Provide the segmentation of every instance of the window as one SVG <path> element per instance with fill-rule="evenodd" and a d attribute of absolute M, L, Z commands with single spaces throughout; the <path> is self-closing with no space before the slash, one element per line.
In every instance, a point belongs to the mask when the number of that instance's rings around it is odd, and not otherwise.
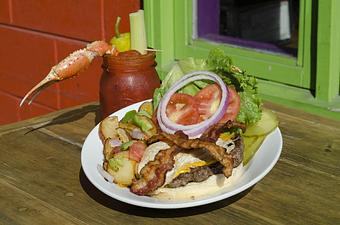
<path fill-rule="evenodd" d="M 273 51 L 265 51 L 258 47 L 255 48 L 249 47 L 249 44 L 258 43 L 265 44 L 267 43 L 256 41 L 247 41 L 244 45 L 226 42 L 218 47 L 225 50 L 233 59 L 234 63 L 245 69 L 250 73 L 258 77 L 263 79 L 305 88 L 311 88 L 310 71 L 310 38 L 304 38 L 309 36 L 311 32 L 311 15 L 304 12 L 311 12 L 311 1 L 300 0 L 299 15 L 299 26 L 296 57 L 286 54 L 277 54 Z M 196 16 L 197 14 L 200 18 L 199 3 L 205 0 L 191 1 L 174 0 L 174 9 L 176 13 L 174 25 L 176 27 L 175 34 L 175 58 L 181 58 L 191 56 L 199 56 L 206 55 L 209 49 L 216 47 L 215 41 L 210 40 L 199 36 L 199 29 L 195 30 L 195 27 L 199 27 L 199 20 Z M 238 42 L 244 43 L 244 39 L 232 38 Z M 193 24 L 193 26 L 188 25 Z"/>
<path fill-rule="evenodd" d="M 321 115 L 339 118 L 340 100 L 339 92 L 340 86 L 340 21 L 337 16 L 340 9 L 340 1 L 336 0 L 323 1 L 318 0 L 181 0 L 144 0 L 144 6 L 146 18 L 148 41 L 149 46 L 163 51 L 157 53 L 157 64 L 162 79 L 173 60 L 189 57 L 201 58 L 206 57 L 211 48 L 219 47 L 232 57 L 234 63 L 251 74 L 259 78 L 260 93 L 267 99 L 299 108 L 306 109 Z M 261 28 L 249 30 L 241 24 L 252 22 L 254 26 L 260 24 L 262 19 L 255 16 L 267 10 L 270 15 Z M 265 34 L 266 30 L 274 30 L 274 32 Z"/>
<path fill-rule="evenodd" d="M 218 42 L 225 43 L 235 46 L 253 48 L 259 50 L 296 57 L 298 48 L 299 6 L 299 0 L 197 0 L 193 7 L 196 8 L 196 13 L 193 13 L 194 21 L 198 21 L 194 26 L 194 38 L 200 38 Z"/>

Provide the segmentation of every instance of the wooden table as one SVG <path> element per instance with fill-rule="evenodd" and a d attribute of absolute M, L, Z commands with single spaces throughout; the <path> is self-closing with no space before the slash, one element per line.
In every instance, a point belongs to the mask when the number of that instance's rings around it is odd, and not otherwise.
<path fill-rule="evenodd" d="M 282 155 L 273 170 L 262 180 L 252 188 L 232 198 L 200 207 L 171 210 L 160 210 L 136 207 L 115 200 L 102 193 L 92 185 L 83 173 L 80 162 L 81 145 L 90 131 L 95 125 L 98 108 L 97 104 L 85 105 L 61 111 L 45 116 L 13 124 L 0 127 L 0 224 L 136 224 L 196 224 L 328 224 L 340 224 L 340 122 L 325 119 L 267 103 L 266 106 L 276 111 L 278 115 L 284 142 Z"/>

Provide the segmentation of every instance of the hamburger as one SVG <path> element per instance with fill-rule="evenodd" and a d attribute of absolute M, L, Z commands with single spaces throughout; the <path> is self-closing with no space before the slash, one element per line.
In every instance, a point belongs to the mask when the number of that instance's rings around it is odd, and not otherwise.
<path fill-rule="evenodd" d="M 123 137 L 119 132 L 120 126 L 125 127 L 115 116 L 102 121 L 100 125 L 102 136 L 111 136 L 104 140 L 104 153 L 105 159 L 103 165 L 104 177 L 109 181 L 114 182 L 120 186 L 129 187 L 132 192 L 138 195 L 150 196 L 161 199 L 172 200 L 176 200 L 197 199 L 220 191 L 237 180 L 243 174 L 243 154 L 244 148 L 243 139 L 240 135 L 243 129 L 242 124 L 235 123 L 230 121 L 224 124 L 220 123 L 213 125 L 199 137 L 195 138 L 190 138 L 181 131 L 171 134 L 160 132 L 143 141 L 131 140 L 124 143 L 118 146 L 118 139 L 122 141 Z M 116 134 L 110 134 L 106 132 L 108 128 L 116 126 Z M 127 127 L 124 137 L 131 136 Z M 132 129 L 131 133 L 137 131 Z"/>
<path fill-rule="evenodd" d="M 237 180 L 243 174 L 243 145 L 242 138 L 236 133 L 225 132 L 220 135 L 216 141 L 212 144 L 224 149 L 227 154 L 231 156 L 232 160 L 232 172 L 227 178 L 223 173 L 224 166 L 208 151 L 204 147 L 200 148 L 188 148 L 186 149 L 179 147 L 172 156 L 174 161 L 172 167 L 164 173 L 164 179 L 157 187 L 151 188 L 141 193 L 147 195 L 161 199 L 172 200 L 190 200 L 200 198 L 220 191 Z M 157 160 L 157 155 L 163 151 L 169 151 L 172 147 L 168 140 L 162 140 L 151 144 L 147 147 L 137 167 L 137 174 L 141 174 L 142 169 L 149 171 L 155 165 L 151 165 Z M 150 179 L 139 178 L 144 182 L 144 186 L 154 182 L 154 178 Z M 139 187 L 134 190 L 134 184 L 132 184 L 132 193 L 141 194 L 137 191 L 144 188 Z M 156 179 L 162 179 L 162 176 L 157 176 Z M 203 144 L 207 142 L 202 141 Z"/>

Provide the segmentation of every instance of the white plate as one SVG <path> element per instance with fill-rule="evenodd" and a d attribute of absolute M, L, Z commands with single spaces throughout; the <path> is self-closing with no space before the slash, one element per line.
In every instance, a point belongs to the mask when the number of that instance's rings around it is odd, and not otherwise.
<path fill-rule="evenodd" d="M 92 184 L 101 191 L 111 197 L 126 203 L 139 206 L 153 208 L 184 208 L 203 205 L 231 197 L 249 188 L 258 182 L 273 168 L 280 156 L 282 147 L 282 137 L 279 128 L 277 128 L 270 134 L 266 138 L 258 151 L 253 158 L 248 164 L 244 173 L 239 180 L 239 181 L 220 192 L 205 198 L 187 201 L 166 201 L 144 196 L 138 196 L 130 192 L 128 188 L 123 188 L 111 183 L 105 181 L 96 168 L 99 163 L 101 166 L 104 158 L 103 153 L 103 147 L 98 134 L 98 124 L 88 135 L 82 147 L 81 158 L 82 167 L 85 174 Z M 121 119 L 128 110 L 138 109 L 142 102 L 128 106 L 111 115 L 117 115 Z"/>

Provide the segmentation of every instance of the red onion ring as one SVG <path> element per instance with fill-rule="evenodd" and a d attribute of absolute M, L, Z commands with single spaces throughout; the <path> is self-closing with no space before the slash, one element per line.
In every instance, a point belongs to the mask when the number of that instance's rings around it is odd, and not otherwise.
<path fill-rule="evenodd" d="M 133 129 L 131 133 L 131 137 L 135 139 L 141 140 L 144 139 L 145 135 L 140 129 Z"/>
<path fill-rule="evenodd" d="M 204 132 L 207 128 L 216 123 L 222 118 L 227 108 L 228 102 L 228 91 L 226 86 L 221 78 L 217 74 L 207 71 L 195 71 L 184 76 L 173 85 L 163 97 L 159 104 L 157 115 L 157 119 L 159 123 L 160 128 L 165 132 L 174 134 L 178 129 L 182 131 L 190 137 L 194 137 L 199 135 Z M 197 80 L 210 80 L 216 82 L 220 87 L 222 91 L 222 95 L 220 103 L 218 108 L 214 114 L 211 117 L 204 121 L 196 124 L 190 125 L 181 125 L 174 122 L 169 119 L 166 114 L 166 109 L 167 105 L 170 100 L 171 96 L 177 91 L 186 85 Z"/>
<path fill-rule="evenodd" d="M 122 143 L 120 140 L 116 139 L 113 139 L 109 140 L 109 142 L 111 147 L 116 147 L 121 145 Z"/>
<path fill-rule="evenodd" d="M 203 79 L 215 81 L 216 82 L 221 86 L 222 94 L 221 102 L 225 102 L 227 98 L 227 94 L 226 93 L 227 91 L 223 81 L 220 78 L 216 75 L 220 82 L 216 79 L 216 77 L 211 77 L 212 72 L 211 74 L 207 71 L 209 74 L 209 76 L 205 76 L 208 74 L 202 74 L 202 71 L 196 71 L 196 72 L 186 75 L 182 81 L 180 80 L 178 85 L 177 81 L 174 85 L 164 96 L 161 102 L 164 105 L 163 108 L 161 106 L 161 117 L 163 121 L 170 129 L 175 129 L 188 130 L 201 126 L 205 121 L 202 122 L 197 124 L 189 125 L 183 125 L 177 124 L 172 121 L 167 117 L 166 112 L 166 107 L 171 97 L 175 92 L 183 87 L 189 83 L 190 83 L 196 80 L 203 80 Z M 219 116 L 215 113 L 211 118 L 208 119 L 213 120 L 213 118 Z M 218 110 L 217 108 L 217 113 L 224 106 L 220 104 Z"/>

